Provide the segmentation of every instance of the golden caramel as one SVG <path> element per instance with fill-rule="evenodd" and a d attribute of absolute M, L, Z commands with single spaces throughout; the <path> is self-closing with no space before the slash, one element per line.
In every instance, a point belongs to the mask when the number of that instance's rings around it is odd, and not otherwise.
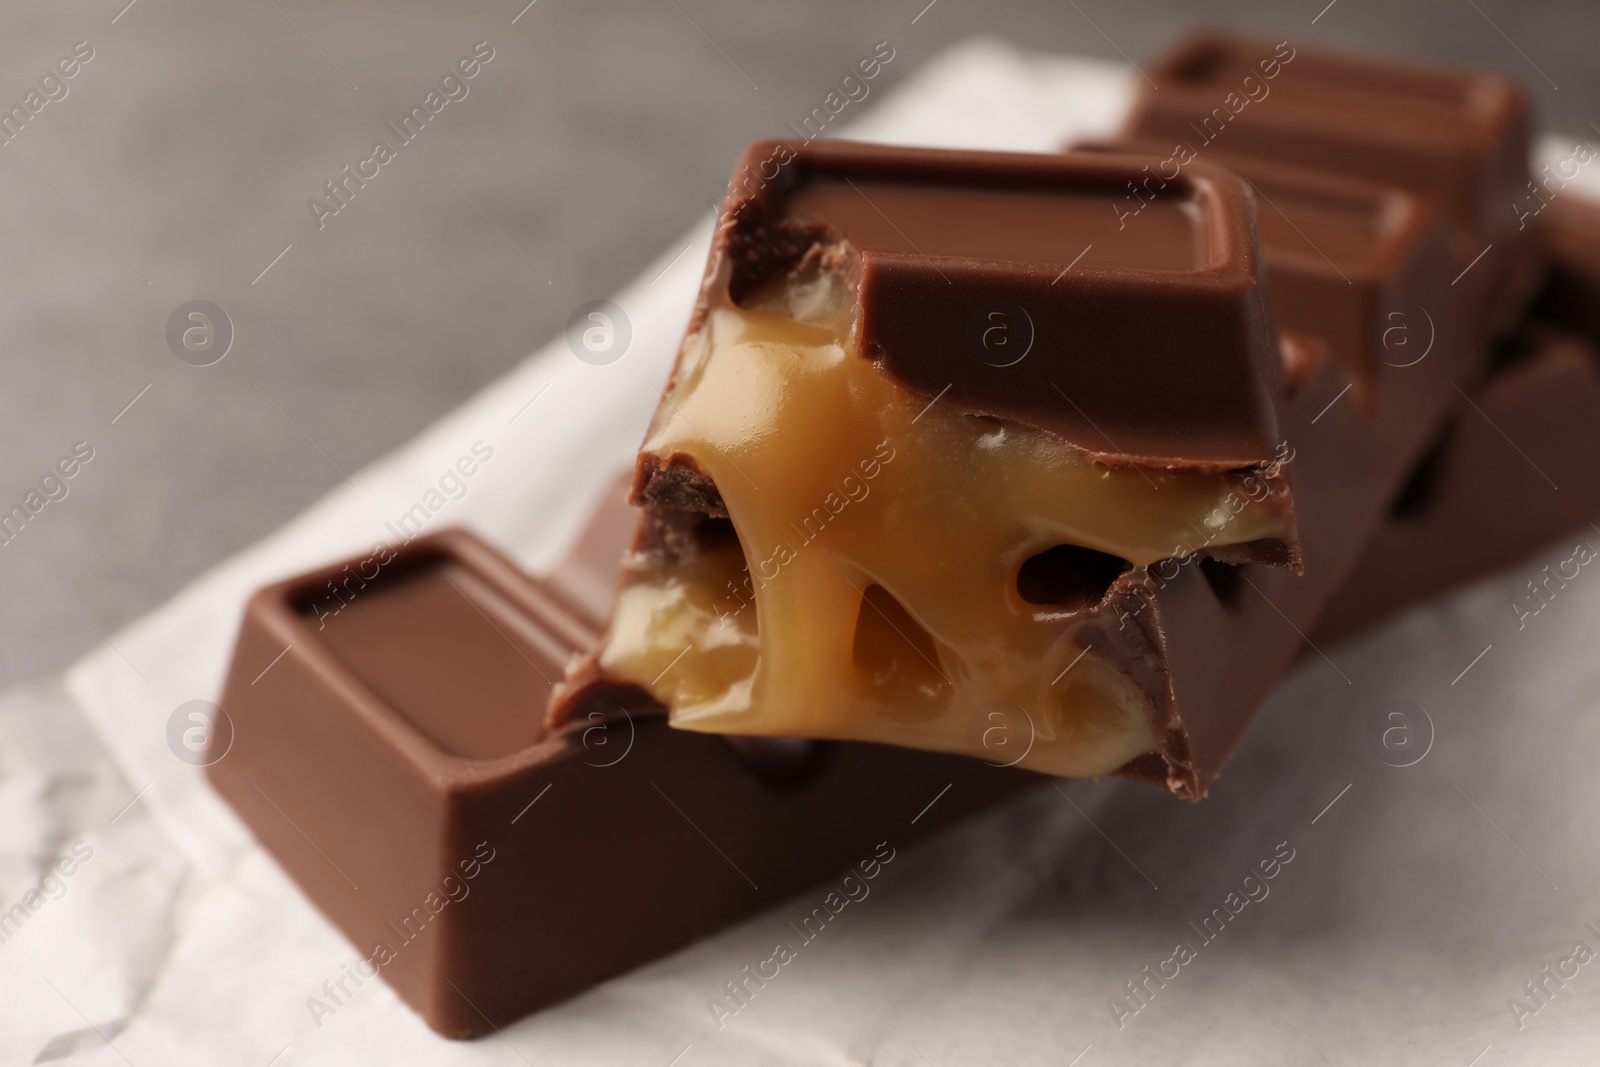
<path fill-rule="evenodd" d="M 850 349 L 835 309 L 845 305 L 838 280 L 823 274 L 755 308 L 716 307 L 689 341 L 673 388 L 643 449 L 663 459 L 688 456 L 718 487 L 738 537 L 676 565 L 635 571 L 622 594 L 599 662 L 608 675 L 638 683 L 669 708 L 673 726 L 707 732 L 866 740 L 969 754 L 1060 775 L 1099 776 L 1154 748 L 1148 698 L 1110 660 L 1072 640 L 1082 605 L 1030 604 L 1018 590 L 1019 571 L 1028 559 L 1062 544 L 1091 549 L 1139 567 L 1213 546 L 1292 536 L 1292 521 L 1272 503 L 1229 509 L 1230 475 L 1108 466 L 1049 434 L 996 418 L 969 415 L 908 392 Z"/>

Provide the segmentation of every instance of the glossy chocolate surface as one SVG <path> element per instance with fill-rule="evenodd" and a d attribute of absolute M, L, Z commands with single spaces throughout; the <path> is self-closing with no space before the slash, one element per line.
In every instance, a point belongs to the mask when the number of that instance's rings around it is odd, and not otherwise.
<path fill-rule="evenodd" d="M 1368 546 L 1355 573 L 1324 614 L 1311 638 L 1319 644 L 1338 640 L 1415 603 L 1513 562 L 1566 536 L 1593 543 L 1594 532 L 1586 523 L 1600 517 L 1600 470 L 1593 461 L 1600 452 L 1600 356 L 1589 342 L 1572 335 L 1534 328 L 1523 342 L 1528 350 L 1487 382 L 1416 468 L 1386 522 Z"/>
<path fill-rule="evenodd" d="M 1126 130 L 1132 136 L 1186 144 L 1203 155 L 1212 148 L 1392 185 L 1432 200 L 1481 246 L 1516 228 L 1508 205 L 1521 201 L 1530 141 L 1526 94 L 1507 78 L 1484 72 L 1447 69 L 1287 41 L 1202 31 L 1180 42 L 1147 69 L 1155 87 L 1143 90 Z"/>
<path fill-rule="evenodd" d="M 971 760 L 879 746 L 744 740 L 736 749 L 719 737 L 672 731 L 659 716 L 632 716 L 618 704 L 596 705 L 568 730 L 545 735 L 540 724 L 550 685 L 571 657 L 593 646 L 605 600 L 574 598 L 561 591 L 574 583 L 533 580 L 469 533 L 451 531 L 407 544 L 332 617 L 320 621 L 302 606 L 345 568 L 333 566 L 263 589 L 249 604 L 221 702 L 235 724 L 232 749 L 208 771 L 214 785 L 309 898 L 350 940 L 355 951 L 435 1030 L 451 1038 L 481 1035 L 738 921 L 887 848 L 894 849 L 1034 784 L 1036 776 Z M 603 507 L 569 567 L 583 568 L 596 544 L 618 545 L 635 523 L 631 508 Z"/>
<path fill-rule="evenodd" d="M 1438 278 L 1456 273 L 1446 221 L 1432 202 L 1400 188 L 1213 149 L 1209 157 L 1243 177 L 1257 199 L 1258 232 L 1267 269 L 1271 307 L 1278 329 L 1314 339 L 1346 367 L 1362 404 L 1370 403 L 1378 363 L 1407 363 L 1426 346 L 1424 320 L 1433 314 L 1475 314 L 1464 293 L 1439 293 Z M 1149 140 L 1122 140 L 1081 146 L 1088 150 L 1160 155 L 1163 145 Z M 1425 310 L 1431 295 L 1434 310 Z"/>
<path fill-rule="evenodd" d="M 972 413 L 1004 417 L 1048 431 L 1110 462 L 1227 470 L 1269 462 L 1278 443 L 1279 372 L 1265 307 L 1249 196 L 1236 177 L 1199 165 L 1136 211 L 1113 210 L 1147 160 L 1093 155 L 1054 157 L 815 142 L 796 148 L 780 142 L 757 142 L 739 160 L 708 270 L 701 313 L 724 297 L 743 302 L 772 280 L 807 263 L 834 267 L 847 276 L 855 297 L 854 340 L 858 350 L 913 392 Z M 985 340 L 998 326 L 1010 345 L 1001 361 Z"/>

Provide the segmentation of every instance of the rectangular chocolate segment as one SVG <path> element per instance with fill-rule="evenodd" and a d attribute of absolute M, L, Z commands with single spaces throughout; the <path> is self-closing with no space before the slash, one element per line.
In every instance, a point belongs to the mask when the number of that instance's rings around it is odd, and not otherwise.
<path fill-rule="evenodd" d="M 1161 197 L 1141 218 L 1139 239 L 1123 239 L 1124 225 L 1108 207 L 1115 199 L 1106 193 L 1038 192 L 1027 189 L 967 188 L 875 180 L 841 181 L 819 178 L 804 181 L 784 197 L 782 210 L 787 220 L 820 222 L 836 230 L 859 250 L 933 257 L 944 257 L 1164 271 L 1196 270 L 1208 265 L 1209 250 L 1200 215 L 1189 208 L 1182 196 Z"/>
<path fill-rule="evenodd" d="M 795 149 L 781 142 L 757 142 L 738 163 L 712 268 L 718 289 L 739 304 L 787 272 L 814 266 L 835 269 L 848 280 L 857 307 L 852 342 L 899 383 L 928 399 L 938 396 L 963 410 L 1016 420 L 1113 459 L 1236 468 L 1269 463 L 1279 440 L 1275 389 L 1277 378 L 1245 196 L 1236 178 L 1201 164 L 1167 186 L 1135 219 L 1120 218 L 1113 208 L 1144 162 L 1112 157 L 961 153 L 818 141 Z M 772 159 L 786 160 L 775 178 L 754 180 Z M 1135 414 L 1125 400 L 1134 392 L 1143 402 Z"/>
<path fill-rule="evenodd" d="M 1355 388 L 1357 403 L 1370 405 L 1379 361 L 1402 364 L 1421 358 L 1434 336 L 1433 320 L 1476 316 L 1470 295 L 1438 284 L 1456 273 L 1448 226 L 1433 203 L 1402 188 L 1334 175 L 1214 149 L 1209 156 L 1245 179 L 1257 197 L 1257 225 L 1268 277 L 1272 311 L 1279 330 L 1320 345 L 1341 361 Z M 1164 146 L 1156 141 L 1127 139 L 1076 146 L 1080 149 L 1147 155 L 1158 172 Z M 1163 181 L 1155 171 L 1143 183 L 1159 188 Z"/>
<path fill-rule="evenodd" d="M 515 754 L 545 739 L 541 715 L 530 714 L 538 699 L 560 677 L 575 650 L 588 648 L 596 638 L 591 624 L 549 599 L 541 623 L 534 624 L 525 605 L 514 602 L 468 567 L 443 557 L 437 560 L 420 560 L 408 573 L 363 591 L 339 616 L 317 631 L 321 643 L 341 666 L 445 754 L 471 760 L 490 760 Z M 472 714 L 462 714 L 461 697 L 468 686 L 475 705 Z"/>
<path fill-rule="evenodd" d="M 213 783 L 311 900 L 352 941 L 364 979 L 379 975 L 434 1029 L 451 1038 L 480 1035 L 749 916 L 834 873 L 920 837 L 1031 785 L 1036 777 L 974 761 L 878 746 L 744 740 L 737 749 L 721 738 L 672 730 L 660 717 L 632 717 L 609 703 L 555 734 L 541 731 L 543 704 L 569 658 L 592 647 L 599 623 L 557 583 L 532 580 L 473 536 L 455 530 L 413 542 L 383 563 L 377 576 L 347 587 L 343 610 L 320 621 L 304 605 L 348 571 L 337 565 L 263 589 L 249 603 L 221 702 L 235 726 L 232 748 L 208 770 Z M 632 517 L 613 507 L 584 541 L 616 544 Z"/>
<path fill-rule="evenodd" d="M 1501 348 L 1494 372 L 1416 465 L 1353 576 L 1330 605 L 1311 640 L 1329 645 L 1420 601 L 1519 560 L 1568 536 L 1587 543 L 1600 509 L 1600 385 L 1600 206 L 1574 197 L 1558 200 L 1538 218 L 1537 233 L 1553 264 L 1532 317 Z"/>
<path fill-rule="evenodd" d="M 1143 88 L 1124 130 L 1128 137 L 1167 145 L 1156 171 L 1182 170 L 1195 158 L 1252 158 L 1392 186 L 1433 202 L 1452 226 L 1458 284 L 1472 296 L 1478 326 L 1496 331 L 1510 328 L 1538 282 L 1538 256 L 1529 232 L 1517 215 L 1528 193 L 1529 115 L 1525 92 L 1510 80 L 1490 73 L 1432 68 L 1287 41 L 1277 42 L 1218 32 L 1200 32 L 1174 46 L 1148 70 L 1154 87 Z"/>
<path fill-rule="evenodd" d="M 1588 341 L 1553 328 L 1533 326 L 1518 343 L 1524 350 L 1479 390 L 1413 472 L 1386 523 L 1370 542 L 1354 575 L 1326 611 L 1311 639 L 1320 645 L 1339 640 L 1410 605 L 1524 557 L 1566 535 L 1587 541 L 1594 532 L 1584 524 L 1600 516 L 1600 470 L 1593 461 L 1600 452 L 1600 355 Z"/>
<path fill-rule="evenodd" d="M 1413 62 L 1399 63 L 1367 55 L 1231 34 L 1201 32 L 1176 45 L 1147 70 L 1156 87 L 1142 93 L 1127 127 L 1133 136 L 1185 143 L 1202 153 L 1212 148 L 1380 182 L 1430 198 L 1465 231 L 1489 243 L 1515 229 L 1508 205 L 1519 202 L 1524 191 L 1529 144 L 1528 106 L 1524 92 L 1508 79 L 1485 72 L 1429 68 Z"/>

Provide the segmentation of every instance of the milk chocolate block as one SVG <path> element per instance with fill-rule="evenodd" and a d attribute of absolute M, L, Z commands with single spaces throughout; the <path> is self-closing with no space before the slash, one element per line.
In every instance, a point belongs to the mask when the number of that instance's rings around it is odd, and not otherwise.
<path fill-rule="evenodd" d="M 889 851 L 1028 786 L 1036 777 L 975 761 L 876 746 L 749 739 L 737 750 L 719 737 L 670 730 L 661 717 L 629 718 L 623 706 L 598 703 L 563 731 L 545 732 L 541 717 L 551 686 L 572 656 L 592 649 L 602 623 L 592 597 L 567 594 L 592 582 L 532 580 L 478 539 L 457 530 L 272 585 L 251 598 L 221 701 L 235 725 L 232 747 L 209 771 L 213 784 L 361 958 L 342 986 L 380 976 L 439 1033 L 456 1038 L 481 1034 L 732 924 L 840 871 L 878 862 Z M 612 508 L 585 542 L 619 545 L 635 517 Z"/>
<path fill-rule="evenodd" d="M 982 753 L 983 724 L 996 716 L 1028 727 L 1024 766 L 1063 775 L 1135 774 L 1195 800 L 1203 796 L 1419 455 L 1487 360 L 1462 291 L 1454 290 L 1435 208 L 1404 192 L 1273 174 L 1274 189 L 1316 203 L 1328 239 L 1376 292 L 1437 311 L 1427 359 L 1373 360 L 1371 332 L 1323 319 L 1329 338 L 1304 333 L 1290 383 L 1273 342 L 1261 350 L 1259 263 L 1225 269 L 1226 285 L 1179 277 L 1198 234 L 1220 235 L 1194 262 L 1233 264 L 1254 196 L 1204 195 L 1230 181 L 1202 161 L 1149 188 L 1134 219 L 1119 207 L 1110 177 L 1130 187 L 1151 165 L 1148 157 L 1072 154 L 1049 160 L 847 146 L 754 146 L 737 172 L 696 311 L 672 380 L 640 454 L 632 498 L 647 512 L 612 623 L 598 652 L 573 672 L 551 706 L 552 725 L 587 712 L 593 695 L 632 692 L 686 730 L 875 740 L 945 752 Z M 1002 343 L 958 365 L 957 319 L 994 305 Z M 1149 401 L 1168 376 L 1236 427 L 1227 434 Z M 1337 303 L 1355 280 L 1301 263 L 1302 300 Z M 1187 229 L 1164 210 L 1175 198 L 1190 219 Z M 1097 305 L 1117 307 L 1116 321 L 1095 319 Z M 1340 399 L 1364 380 L 1365 403 Z M 1264 450 L 1281 417 L 1284 439 Z M 1061 384 L 1077 382 L 1090 409 Z"/>
<path fill-rule="evenodd" d="M 1498 304 L 1482 304 L 1484 321 L 1497 329 L 1514 321 L 1516 310 L 1537 285 L 1537 257 L 1518 210 L 1532 189 L 1527 169 L 1530 121 L 1526 93 L 1512 81 L 1491 73 L 1438 68 L 1306 45 L 1208 31 L 1189 36 L 1146 69 L 1155 87 L 1144 87 L 1124 131 L 1129 137 L 1159 141 L 1169 148 L 1151 172 L 1160 179 L 1216 152 L 1262 159 L 1401 188 L 1435 202 L 1455 227 L 1457 271 L 1475 264 L 1459 283 L 1481 297 L 1497 296 Z"/>

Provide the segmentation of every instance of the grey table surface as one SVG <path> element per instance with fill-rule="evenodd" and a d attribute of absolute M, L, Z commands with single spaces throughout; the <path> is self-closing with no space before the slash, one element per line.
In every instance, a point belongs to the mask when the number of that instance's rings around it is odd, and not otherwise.
<path fill-rule="evenodd" d="M 0 10 L 0 104 L 19 104 L 80 40 L 94 53 L 69 80 L 45 83 L 51 97 L 0 150 L 0 513 L 23 503 L 58 459 L 86 440 L 94 455 L 0 550 L 0 684 L 58 669 L 214 564 L 275 528 L 357 469 L 403 442 L 561 329 L 573 309 L 622 285 L 718 198 L 737 148 L 810 111 L 850 65 L 885 39 L 897 52 L 873 91 L 895 84 L 941 47 L 976 33 L 1038 49 L 1144 61 L 1193 20 L 1248 26 L 1495 68 L 1520 78 L 1534 91 L 1547 127 L 1600 132 L 1599 4 L 1574 0 L 1538 4 L 1496 0 L 1230 2 L 957 0 L 756 4 L 727 0 L 376 2 L 109 0 L 12 3 Z M 481 40 L 494 57 L 395 159 L 320 227 L 306 204 Z M 224 308 L 235 336 L 223 360 L 201 368 L 178 360 L 166 340 L 169 317 L 197 297 Z"/>

